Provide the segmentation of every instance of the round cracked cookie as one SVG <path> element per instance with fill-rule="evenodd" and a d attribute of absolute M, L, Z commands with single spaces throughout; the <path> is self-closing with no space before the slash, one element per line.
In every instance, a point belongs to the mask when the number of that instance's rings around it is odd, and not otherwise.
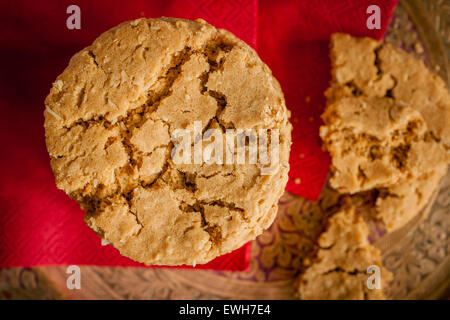
<path fill-rule="evenodd" d="M 46 142 L 57 186 L 78 202 L 86 210 L 85 221 L 99 235 L 129 258 L 146 264 L 163 265 L 200 264 L 238 248 L 270 226 L 277 212 L 277 203 L 287 183 L 288 161 L 291 139 L 291 125 L 280 86 L 267 67 L 250 47 L 227 31 L 216 29 L 202 20 L 192 21 L 169 18 L 141 19 L 124 23 L 104 33 L 89 46 L 74 56 L 65 70 L 56 80 L 46 100 L 45 119 Z M 176 162 L 177 141 L 173 138 L 180 129 L 195 131 L 196 127 L 204 138 L 211 128 L 222 133 L 243 130 L 268 131 L 268 142 L 278 141 L 278 157 L 270 162 L 206 161 Z M 250 150 L 250 137 L 244 136 L 244 150 Z M 204 152 L 210 146 L 206 143 L 200 146 Z M 236 157 L 236 147 L 229 152 Z"/>

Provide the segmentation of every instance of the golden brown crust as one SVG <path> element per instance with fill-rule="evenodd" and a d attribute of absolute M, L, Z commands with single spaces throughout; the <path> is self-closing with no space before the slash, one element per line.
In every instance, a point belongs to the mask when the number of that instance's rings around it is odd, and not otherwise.
<path fill-rule="evenodd" d="M 289 116 L 280 87 L 268 68 L 251 48 L 226 31 L 218 30 L 201 20 L 193 21 L 169 18 L 142 19 L 126 22 L 104 33 L 91 45 L 75 55 L 64 72 L 57 78 L 46 100 L 45 123 L 46 141 L 57 186 L 79 202 L 87 212 L 85 218 L 87 224 L 129 258 L 148 264 L 172 265 L 205 263 L 217 256 L 231 251 L 253 239 L 272 223 L 276 212 L 276 204 L 283 191 L 287 181 L 289 151 L 291 142 Z M 261 164 L 228 165 L 208 164 L 197 165 L 177 164 L 171 159 L 173 144 L 171 137 L 175 129 L 191 129 L 194 121 L 201 121 L 203 131 L 209 128 L 279 129 L 280 135 L 280 160 L 271 175 L 261 175 Z"/>

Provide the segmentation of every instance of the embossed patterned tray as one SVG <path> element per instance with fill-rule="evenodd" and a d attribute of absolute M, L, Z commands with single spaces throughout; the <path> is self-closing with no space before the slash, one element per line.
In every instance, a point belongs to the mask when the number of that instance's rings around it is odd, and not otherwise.
<path fill-rule="evenodd" d="M 272 227 L 252 243 L 252 257 L 250 271 L 236 273 L 224 272 L 159 269 L 82 267 L 81 290 L 67 290 L 65 267 L 16 268 L 0 270 L 0 298 L 42 298 L 133 299 L 294 299 L 293 286 L 303 257 L 302 252 L 313 244 L 309 239 L 302 236 L 299 228 L 304 221 L 299 217 L 321 205 L 286 193 L 280 201 L 279 215 Z M 384 265 L 394 273 L 394 280 L 387 290 L 388 297 L 394 299 L 438 298 L 444 294 L 450 283 L 450 172 L 442 181 L 439 189 L 423 212 L 402 229 L 379 238 L 374 244 L 382 251 Z M 450 71 L 448 66 L 450 29 L 450 3 L 444 0 L 436 1 L 405 0 L 400 2 L 394 13 L 385 40 L 403 48 L 420 58 L 449 83 Z"/>

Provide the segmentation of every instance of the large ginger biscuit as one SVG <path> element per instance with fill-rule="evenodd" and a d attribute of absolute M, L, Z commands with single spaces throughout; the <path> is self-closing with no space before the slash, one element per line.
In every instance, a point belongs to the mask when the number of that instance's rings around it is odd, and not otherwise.
<path fill-rule="evenodd" d="M 56 80 L 46 100 L 45 121 L 46 141 L 57 186 L 81 204 L 86 211 L 85 220 L 89 226 L 126 256 L 145 264 L 170 265 L 205 263 L 220 255 L 230 252 L 253 239 L 272 223 L 277 211 L 277 202 L 285 187 L 289 168 L 288 160 L 291 141 L 291 125 L 281 89 L 270 70 L 250 47 L 227 31 L 217 29 L 201 20 L 193 21 L 169 18 L 142 19 L 126 22 L 106 32 L 72 58 L 68 66 Z M 200 121 L 203 133 L 209 128 L 228 129 L 270 129 L 279 131 L 279 160 L 267 175 L 262 172 L 264 165 L 259 163 L 253 164 L 177 164 L 171 157 L 174 150 L 173 133 L 178 129 L 193 129 L 195 121 Z"/>

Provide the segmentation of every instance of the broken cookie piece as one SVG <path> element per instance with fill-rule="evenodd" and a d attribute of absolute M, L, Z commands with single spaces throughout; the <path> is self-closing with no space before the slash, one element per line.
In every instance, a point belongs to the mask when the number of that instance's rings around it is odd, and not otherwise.
<path fill-rule="evenodd" d="M 438 186 L 441 179 L 447 172 L 447 165 L 443 164 L 434 168 L 430 171 L 424 173 L 413 179 L 401 179 L 394 185 L 384 189 L 377 190 L 377 194 L 374 208 L 371 209 L 373 217 L 382 222 L 388 231 L 393 231 L 402 227 L 421 211 L 427 204 Z"/>
<path fill-rule="evenodd" d="M 322 116 L 324 123 L 320 130 L 320 135 L 326 149 L 330 154 L 332 159 L 332 175 L 330 179 L 331 186 L 342 193 L 354 193 L 395 184 L 401 179 L 414 179 L 423 172 L 447 162 L 450 157 L 443 145 L 434 139 L 420 113 L 413 108 L 400 106 L 391 98 L 362 97 L 345 97 L 337 100 L 327 106 L 326 110 Z"/>
<path fill-rule="evenodd" d="M 332 79 L 330 88 L 326 92 L 329 104 L 343 97 L 352 97 L 361 96 L 382 98 L 387 97 L 394 99 L 396 103 L 413 108 L 420 112 L 435 139 L 441 142 L 450 153 L 450 95 L 443 80 L 428 70 L 424 63 L 416 59 L 407 53 L 389 44 L 384 44 L 373 39 L 353 37 L 347 34 L 336 33 L 331 36 L 330 51 L 332 70 Z"/>
<path fill-rule="evenodd" d="M 282 91 L 277 81 L 252 48 L 225 30 L 218 30 L 202 20 L 193 21 L 171 18 L 156 18 L 124 22 L 99 36 L 93 44 L 74 55 L 66 69 L 56 80 L 45 102 L 45 126 L 46 142 L 57 187 L 63 190 L 86 210 L 85 222 L 100 236 L 117 248 L 121 254 L 139 262 L 156 265 L 191 265 L 207 263 L 218 256 L 235 250 L 254 238 L 271 225 L 277 212 L 277 203 L 287 183 L 289 166 L 288 160 L 291 142 L 291 126 Z M 202 162 L 178 163 L 175 155 L 177 139 L 173 134 L 179 130 L 195 130 L 197 123 L 203 139 L 210 128 L 224 134 L 226 129 L 264 130 L 275 133 L 269 137 L 278 137 L 278 157 L 271 163 Z M 270 174 L 263 173 L 270 166 Z M 192 142 L 198 138 L 193 134 Z"/>
<path fill-rule="evenodd" d="M 372 216 L 381 221 L 388 230 L 393 231 L 404 225 L 424 207 L 446 172 L 450 157 L 450 96 L 445 84 L 441 79 L 428 70 L 424 64 L 398 48 L 367 38 L 359 38 L 344 34 L 339 33 L 331 35 L 330 54 L 332 68 L 332 79 L 330 87 L 326 92 L 327 104 L 323 117 L 325 123 L 319 131 L 325 148 L 330 153 L 332 162 L 330 184 L 340 193 L 360 194 L 370 193 L 370 199 L 375 194 L 375 200 L 367 210 Z"/>
<path fill-rule="evenodd" d="M 368 240 L 369 231 L 361 216 L 355 214 L 354 207 L 345 205 L 329 219 L 326 229 L 319 237 L 317 244 L 318 248 L 312 262 L 300 276 L 299 280 L 298 295 L 300 299 L 329 300 L 345 300 L 384 299 L 383 287 L 391 280 L 392 274 L 382 267 L 380 253 Z M 373 270 L 377 270 L 379 278 L 374 280 L 371 276 Z"/>

